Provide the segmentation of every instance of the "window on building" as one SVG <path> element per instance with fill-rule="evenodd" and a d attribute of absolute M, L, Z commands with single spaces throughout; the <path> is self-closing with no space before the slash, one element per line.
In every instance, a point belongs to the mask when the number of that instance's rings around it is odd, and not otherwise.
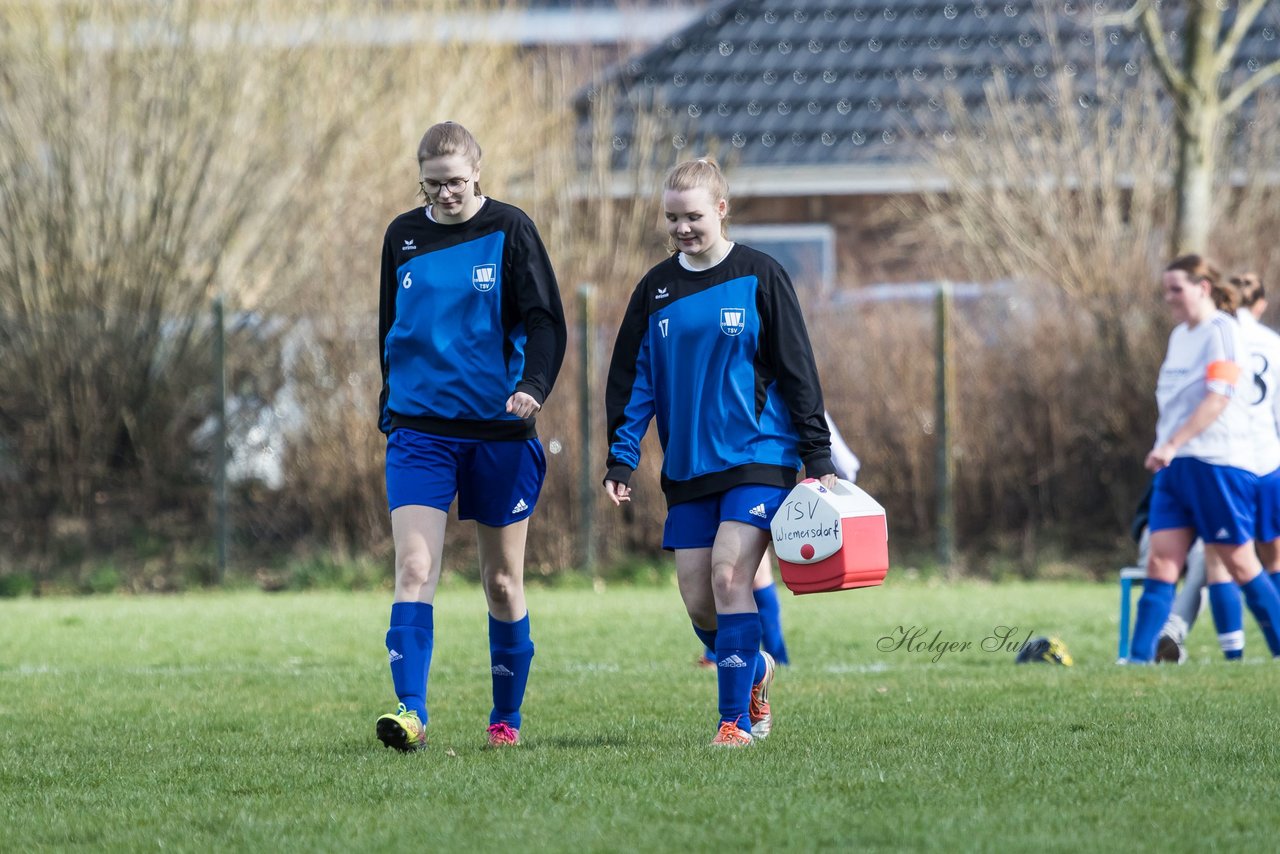
<path fill-rule="evenodd" d="M 730 226 L 730 237 L 735 241 L 744 243 L 775 258 L 789 274 L 798 289 L 812 289 L 826 294 L 834 286 L 836 273 L 835 230 L 829 224 L 759 224 Z"/>

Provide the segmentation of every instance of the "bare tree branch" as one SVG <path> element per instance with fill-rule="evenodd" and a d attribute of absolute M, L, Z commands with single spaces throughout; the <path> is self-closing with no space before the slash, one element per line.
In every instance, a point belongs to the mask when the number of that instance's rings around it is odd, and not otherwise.
<path fill-rule="evenodd" d="M 1276 60 L 1261 68 L 1248 79 L 1228 95 L 1222 102 L 1223 116 L 1228 115 L 1237 109 L 1260 87 L 1280 74 L 1280 60 Z"/>
<path fill-rule="evenodd" d="M 1145 8 L 1150 5 L 1151 0 L 1138 0 L 1130 8 L 1120 13 L 1105 15 L 1100 15 L 1094 18 L 1095 23 L 1102 26 L 1119 26 L 1130 29 L 1134 27 Z"/>
<path fill-rule="evenodd" d="M 1228 71 L 1232 63 L 1242 41 L 1252 24 L 1269 0 L 1246 0 L 1241 6 L 1229 32 L 1215 53 L 1215 66 L 1219 75 L 1224 74 Z"/>
<path fill-rule="evenodd" d="M 1174 64 L 1166 46 L 1158 12 L 1148 0 L 1142 0 L 1139 20 L 1148 41 L 1150 53 L 1155 62 L 1156 68 L 1170 94 L 1179 102 L 1183 101 L 1190 92 L 1191 84 Z"/>

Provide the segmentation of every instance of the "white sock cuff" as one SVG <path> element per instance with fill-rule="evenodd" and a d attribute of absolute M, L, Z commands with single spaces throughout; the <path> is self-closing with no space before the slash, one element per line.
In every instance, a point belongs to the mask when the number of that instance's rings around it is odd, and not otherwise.
<path fill-rule="evenodd" d="M 1218 639 L 1221 649 L 1226 652 L 1243 650 L 1245 645 L 1244 633 L 1242 629 L 1234 632 L 1219 633 Z"/>

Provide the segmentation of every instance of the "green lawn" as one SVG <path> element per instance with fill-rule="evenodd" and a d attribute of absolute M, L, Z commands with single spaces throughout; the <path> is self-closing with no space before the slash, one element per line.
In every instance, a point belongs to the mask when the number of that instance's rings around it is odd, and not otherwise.
<path fill-rule="evenodd" d="M 439 594 L 428 752 L 403 756 L 383 748 L 373 736 L 374 719 L 393 705 L 383 643 L 389 599 L 385 594 L 202 594 L 177 597 L 0 600 L 0 850 L 657 851 L 769 850 L 1270 850 L 1280 764 L 1275 714 L 1280 676 L 1252 625 L 1244 665 L 1220 662 L 1208 618 L 1195 630 L 1190 664 L 1149 668 L 1114 666 L 1117 586 L 1085 583 L 985 585 L 896 583 L 877 589 L 783 599 L 793 666 L 782 670 L 774 686 L 775 734 L 747 751 L 714 751 L 715 675 L 691 666 L 697 646 L 672 589 L 531 590 L 535 658 L 520 748 L 484 750 L 489 684 L 483 598 L 473 587 L 447 585 Z M 1076 667 L 1014 666 L 1012 652 L 984 653 L 980 644 L 998 625 L 1061 635 L 1076 658 Z M 877 648 L 902 626 L 972 647 L 942 654 Z"/>

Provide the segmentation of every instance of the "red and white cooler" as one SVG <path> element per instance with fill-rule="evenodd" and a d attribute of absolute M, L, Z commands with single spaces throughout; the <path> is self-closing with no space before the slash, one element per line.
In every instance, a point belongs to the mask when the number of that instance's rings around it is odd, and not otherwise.
<path fill-rule="evenodd" d="M 806 479 L 793 488 L 772 519 L 771 532 L 783 582 L 795 595 L 881 585 L 889 567 L 887 524 L 884 508 L 862 489 L 847 481 L 839 480 L 835 489 L 827 490 L 817 479 Z"/>

